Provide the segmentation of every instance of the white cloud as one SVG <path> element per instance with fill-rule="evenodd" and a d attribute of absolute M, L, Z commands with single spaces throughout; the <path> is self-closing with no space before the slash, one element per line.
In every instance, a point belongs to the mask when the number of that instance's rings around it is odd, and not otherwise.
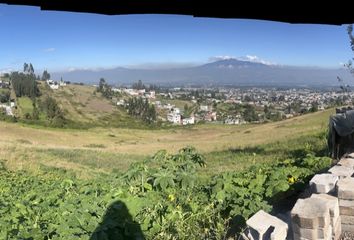
<path fill-rule="evenodd" d="M 242 57 L 236 58 L 239 60 L 244 61 L 248 61 L 252 62 L 261 63 L 267 65 L 277 65 L 276 63 L 268 61 L 258 57 L 259 56 L 253 55 L 247 55 Z"/>
<path fill-rule="evenodd" d="M 224 55 L 220 55 L 218 56 L 214 56 L 209 58 L 209 61 L 213 61 L 211 62 L 215 61 L 226 60 L 233 59 L 237 59 L 237 58 L 233 56 Z"/>
<path fill-rule="evenodd" d="M 209 58 L 209 61 L 215 61 L 226 60 L 233 59 L 241 61 L 247 61 L 261 63 L 267 65 L 277 65 L 277 64 L 263 59 L 258 57 L 259 56 L 253 55 L 248 55 L 240 57 L 231 56 L 227 55 L 220 55 L 218 56 L 214 56 Z"/>
<path fill-rule="evenodd" d="M 47 48 L 42 50 L 45 52 L 53 52 L 57 49 L 53 48 Z"/>

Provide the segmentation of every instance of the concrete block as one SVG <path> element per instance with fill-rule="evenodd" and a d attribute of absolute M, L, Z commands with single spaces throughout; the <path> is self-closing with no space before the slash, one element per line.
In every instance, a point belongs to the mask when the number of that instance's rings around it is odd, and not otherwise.
<path fill-rule="evenodd" d="M 325 200 L 329 208 L 331 221 L 332 233 L 332 239 L 336 240 L 340 239 L 341 233 L 341 220 L 339 214 L 339 205 L 338 198 L 335 197 L 327 194 L 313 194 L 312 193 L 311 198 L 319 198 Z"/>
<path fill-rule="evenodd" d="M 344 166 L 349 168 L 354 169 L 354 158 L 342 158 L 337 164 L 341 166 Z"/>
<path fill-rule="evenodd" d="M 326 193 L 333 192 L 335 189 L 335 184 L 336 184 L 338 180 L 338 176 L 331 174 L 325 173 L 327 174 L 316 174 L 310 181 L 310 187 L 312 192 L 315 193 Z"/>
<path fill-rule="evenodd" d="M 324 237 L 320 237 L 319 235 L 310 236 L 306 237 L 299 235 L 301 234 L 295 233 L 294 232 L 293 239 L 296 240 L 332 240 L 333 236 L 332 229 L 331 227 L 328 227 L 326 231 L 323 236 Z M 303 229 L 306 230 L 310 230 L 308 229 Z"/>
<path fill-rule="evenodd" d="M 343 178 L 338 180 L 336 187 L 338 196 L 339 199 L 350 200 L 354 200 L 354 178 L 349 177 L 347 178 Z"/>
<path fill-rule="evenodd" d="M 354 200 L 349 200 L 339 199 L 339 204 L 340 214 L 343 215 L 354 216 Z"/>
<path fill-rule="evenodd" d="M 354 225 L 354 216 L 342 215 L 341 216 L 341 220 L 342 224 L 345 224 Z"/>
<path fill-rule="evenodd" d="M 342 232 L 341 224 L 341 220 L 340 215 L 337 219 L 336 223 L 335 223 L 334 227 L 332 227 L 333 232 L 332 233 L 333 240 L 339 240 L 341 236 Z"/>
<path fill-rule="evenodd" d="M 330 214 L 329 207 L 326 201 L 322 199 L 318 198 L 308 198 L 306 199 L 298 199 L 295 205 L 291 211 L 292 223 L 302 228 L 315 229 L 320 228 L 324 228 L 330 224 Z"/>
<path fill-rule="evenodd" d="M 342 222 L 341 229 L 342 227 L 342 232 L 349 232 L 354 233 L 354 225 L 350 224 L 343 224 Z"/>
<path fill-rule="evenodd" d="M 312 193 L 311 198 L 319 198 L 325 200 L 327 205 L 328 205 L 330 214 L 331 222 L 332 227 L 334 228 L 335 225 L 339 216 L 339 205 L 338 198 L 327 194 L 313 194 Z"/>
<path fill-rule="evenodd" d="M 276 240 L 282 240 L 286 239 L 287 236 L 288 226 L 286 223 L 279 219 L 267 213 L 262 210 L 260 210 L 254 215 L 249 219 L 246 222 L 249 228 L 249 230 L 248 237 L 254 240 L 263 240 L 267 239 Z"/>
<path fill-rule="evenodd" d="M 292 226 L 293 234 L 302 238 L 309 239 L 328 239 L 331 235 L 332 234 L 331 227 L 332 226 L 328 225 L 324 228 L 311 229 L 303 228 L 299 227 L 297 224 L 293 224 Z"/>
<path fill-rule="evenodd" d="M 353 175 L 354 171 L 354 169 L 344 166 L 336 165 L 334 166 L 327 171 L 332 174 L 338 176 L 339 178 L 350 177 Z"/>

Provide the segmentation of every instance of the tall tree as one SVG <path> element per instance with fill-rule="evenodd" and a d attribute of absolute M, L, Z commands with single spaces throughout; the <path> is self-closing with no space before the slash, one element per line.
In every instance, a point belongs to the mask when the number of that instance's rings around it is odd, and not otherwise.
<path fill-rule="evenodd" d="M 148 100 L 147 99 L 143 100 L 143 98 L 137 98 L 133 97 L 135 98 L 130 98 L 126 107 L 128 111 L 128 114 L 134 117 L 138 118 L 147 123 L 150 124 L 156 121 L 156 110 L 154 106 L 149 104 Z"/>
<path fill-rule="evenodd" d="M 42 80 L 44 81 L 49 80 L 51 76 L 50 75 L 47 70 L 44 70 L 42 76 Z"/>
<path fill-rule="evenodd" d="M 106 85 L 106 82 L 104 78 L 100 78 L 99 83 L 98 91 L 102 93 Z"/>
<path fill-rule="evenodd" d="M 349 37 L 351 48 L 351 49 L 354 53 L 354 41 L 353 28 L 353 24 L 350 24 L 347 29 L 347 30 Z M 350 60 L 349 61 L 347 65 L 346 63 L 346 65 L 352 74 L 354 74 L 354 69 L 353 65 L 354 57 Z"/>
<path fill-rule="evenodd" d="M 254 106 L 247 104 L 245 107 L 243 114 L 244 114 L 244 119 L 249 122 L 256 121 L 260 120 L 259 119 Z"/>
<path fill-rule="evenodd" d="M 34 75 L 15 72 L 12 72 L 10 77 L 11 81 L 11 84 L 14 90 L 17 97 L 26 96 L 33 98 L 39 95 L 39 90 L 37 86 L 36 80 Z"/>
<path fill-rule="evenodd" d="M 23 70 L 23 72 L 28 72 L 29 65 L 26 63 L 24 63 Z"/>
<path fill-rule="evenodd" d="M 139 90 L 146 89 L 145 85 L 143 84 L 141 80 L 137 81 L 139 82 L 133 84 L 132 88 L 135 89 Z"/>
<path fill-rule="evenodd" d="M 32 63 L 30 63 L 28 68 L 28 72 L 31 74 L 34 74 L 34 69 Z"/>

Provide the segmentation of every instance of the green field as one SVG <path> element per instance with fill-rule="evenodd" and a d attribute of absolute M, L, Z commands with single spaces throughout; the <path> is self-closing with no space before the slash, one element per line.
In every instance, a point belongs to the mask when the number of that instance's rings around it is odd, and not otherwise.
<path fill-rule="evenodd" d="M 264 139 L 255 144 L 250 140 L 241 144 L 241 137 L 245 134 L 251 135 L 261 131 L 270 136 L 279 125 L 266 125 L 233 127 L 239 130 L 231 134 L 240 140 L 234 146 L 207 151 L 211 145 L 202 147 L 204 154 L 200 155 L 194 148 L 184 148 L 177 152 L 172 150 L 176 146 L 166 141 L 155 146 L 169 148 L 169 152 L 150 153 L 150 148 L 158 143 L 144 142 L 144 138 L 150 138 L 152 134 L 162 137 L 173 139 L 173 135 L 196 136 L 209 136 L 212 131 L 221 133 L 219 141 L 228 141 L 226 132 L 230 132 L 231 128 L 195 127 L 191 129 L 180 129 L 173 132 L 132 130 L 124 133 L 114 131 L 129 131 L 121 129 L 110 129 L 108 136 L 99 135 L 108 133 L 102 129 L 92 129 L 88 131 L 34 128 L 17 124 L 2 124 L 0 130 L 7 134 L 1 136 L 0 149 L 0 202 L 3 202 L 0 235 L 1 239 L 84 239 L 88 240 L 105 239 L 147 239 L 226 239 L 238 239 L 238 232 L 245 227 L 245 220 L 260 209 L 271 211 L 273 205 L 295 195 L 305 187 L 313 174 L 327 169 L 331 162 L 331 158 L 315 157 L 326 155 L 325 130 L 314 126 L 313 122 L 322 121 L 329 116 L 327 111 L 306 118 L 300 117 L 295 121 L 313 130 L 298 135 L 281 138 Z M 118 143 L 130 142 L 117 152 L 107 139 L 119 138 Z M 290 132 L 294 126 L 288 122 L 284 122 Z M 75 147 L 76 139 L 82 139 L 80 147 Z M 141 135 L 141 142 L 134 140 Z M 57 141 L 61 145 L 56 145 L 50 142 Z M 132 143 L 136 148 L 130 149 Z M 147 143 L 149 148 L 142 146 Z M 10 132 L 4 130 L 12 128 Z"/>
<path fill-rule="evenodd" d="M 28 97 L 19 97 L 18 99 L 17 97 L 18 112 L 21 117 L 25 117 L 26 114 L 32 114 L 33 108 L 33 104 L 32 100 Z"/>
<path fill-rule="evenodd" d="M 31 125 L 0 122 L 0 159 L 6 159 L 6 164 L 10 169 L 36 168 L 41 164 L 69 169 L 73 168 L 85 172 L 88 167 L 93 171 L 104 172 L 110 172 L 114 169 L 126 170 L 130 163 L 152 155 L 158 150 L 165 149 L 170 152 L 174 152 L 185 146 L 192 146 L 207 157 L 207 164 L 214 167 L 208 169 L 210 174 L 229 170 L 238 170 L 252 165 L 253 161 L 260 162 L 269 162 L 289 156 L 289 149 L 303 148 L 309 144 L 314 144 L 314 138 L 326 129 L 328 118 L 335 110 L 330 110 L 306 115 L 283 121 L 258 125 L 253 124 L 238 126 L 210 125 L 200 125 L 158 130 L 149 130 L 118 128 L 92 128 L 87 130 L 71 129 L 54 129 Z M 70 156 L 74 152 L 79 160 L 73 161 Z M 92 164 L 92 156 L 99 160 L 99 164 Z M 119 161 L 124 157 L 127 161 Z"/>
<path fill-rule="evenodd" d="M 17 123 L 0 122 L 0 202 L 8 203 L 1 210 L 0 239 L 106 239 L 108 235 L 114 239 L 132 239 L 134 235 L 143 235 L 147 239 L 193 239 L 197 238 L 212 239 L 237 238 L 238 231 L 243 228 L 247 218 L 260 209 L 270 211 L 274 203 L 283 201 L 304 188 L 313 174 L 330 166 L 330 159 L 315 157 L 327 155 L 326 132 L 329 116 L 334 113 L 334 109 L 309 114 L 278 122 L 262 124 L 249 124 L 238 126 L 214 125 L 199 125 L 158 129 L 130 128 L 129 118 L 114 118 L 116 113 L 102 107 L 102 112 L 96 117 L 90 110 L 90 104 L 110 104 L 99 97 L 90 99 L 76 96 L 69 96 L 71 88 L 53 93 L 62 106 L 68 106 L 67 114 L 72 119 L 85 119 L 85 123 L 101 121 L 102 117 L 109 121 L 122 121 L 126 123 L 125 128 L 98 126 L 85 129 L 64 129 Z M 30 111 L 31 99 L 21 98 L 20 103 L 22 112 Z M 155 154 L 163 148 L 167 151 Z"/>

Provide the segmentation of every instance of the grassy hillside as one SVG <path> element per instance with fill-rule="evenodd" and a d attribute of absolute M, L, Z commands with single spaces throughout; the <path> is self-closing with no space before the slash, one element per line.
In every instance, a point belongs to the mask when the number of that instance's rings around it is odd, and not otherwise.
<path fill-rule="evenodd" d="M 93 128 L 86 130 L 60 129 L 50 129 L 42 127 L 25 125 L 17 123 L 10 123 L 0 122 L 0 159 L 6 159 L 6 165 L 13 169 L 31 168 L 35 169 L 42 165 L 52 166 L 74 170 L 85 175 L 89 172 L 98 172 L 125 171 L 131 162 L 138 161 L 162 149 L 173 152 L 187 145 L 194 146 L 197 150 L 206 155 L 210 173 L 244 168 L 256 162 L 269 162 L 281 158 L 286 158 L 292 151 L 296 153 L 296 149 L 306 147 L 310 148 L 320 144 L 325 145 L 323 138 L 319 140 L 317 136 L 326 130 L 329 115 L 335 112 L 332 109 L 321 112 L 314 113 L 279 122 L 257 125 L 253 124 L 238 126 L 212 125 L 199 125 L 180 128 L 156 130 L 124 129 L 120 128 Z"/>
<path fill-rule="evenodd" d="M 55 90 L 50 89 L 45 82 L 39 81 L 38 84 L 40 92 L 40 97 L 37 98 L 37 106 L 44 101 L 47 96 L 54 98 L 57 102 L 62 110 L 64 111 L 65 117 L 68 120 L 67 127 L 76 128 L 87 128 L 101 126 L 136 128 L 146 128 L 146 126 L 140 121 L 128 115 L 124 109 L 116 107 L 113 102 L 101 96 L 100 93 L 95 94 L 95 87 L 86 85 L 68 85 Z M 31 99 L 27 97 L 21 97 L 17 99 L 18 108 L 16 114 L 22 121 L 25 119 L 25 113 L 32 114 L 33 108 Z M 45 112 L 40 112 L 40 121 L 29 121 L 34 124 L 47 125 L 46 121 Z"/>
<path fill-rule="evenodd" d="M 33 104 L 32 100 L 28 97 L 20 97 L 18 98 L 17 99 L 17 103 L 18 107 L 17 109 L 19 116 L 24 118 L 26 114 L 32 114 L 33 108 Z"/>
<path fill-rule="evenodd" d="M 157 130 L 99 127 L 91 128 L 86 130 L 50 128 L 34 125 L 0 122 L 0 200 L 4 202 L 2 226 L 0 232 L 0 239 L 58 239 L 100 239 L 109 234 L 112 239 L 132 239 L 136 236 L 144 235 L 146 239 L 225 239 L 229 237 L 236 239 L 235 233 L 244 228 L 246 219 L 260 209 L 271 211 L 273 204 L 289 199 L 305 188 L 313 175 L 329 167 L 332 159 L 317 157 L 325 155 L 326 145 L 325 136 L 329 115 L 335 112 L 331 109 L 286 120 L 267 124 L 234 126 L 216 125 L 199 125 Z M 84 105 L 78 105 L 74 97 L 64 104 L 75 106 L 71 116 L 76 116 L 79 106 L 86 115 L 91 116 Z M 192 148 L 185 148 L 176 154 L 177 150 L 188 145 L 195 146 L 200 155 Z M 161 152 L 152 157 L 159 149 L 166 149 L 168 153 Z M 60 101 L 62 97 L 58 91 L 56 98 Z M 99 120 L 92 115 L 93 122 Z"/>

